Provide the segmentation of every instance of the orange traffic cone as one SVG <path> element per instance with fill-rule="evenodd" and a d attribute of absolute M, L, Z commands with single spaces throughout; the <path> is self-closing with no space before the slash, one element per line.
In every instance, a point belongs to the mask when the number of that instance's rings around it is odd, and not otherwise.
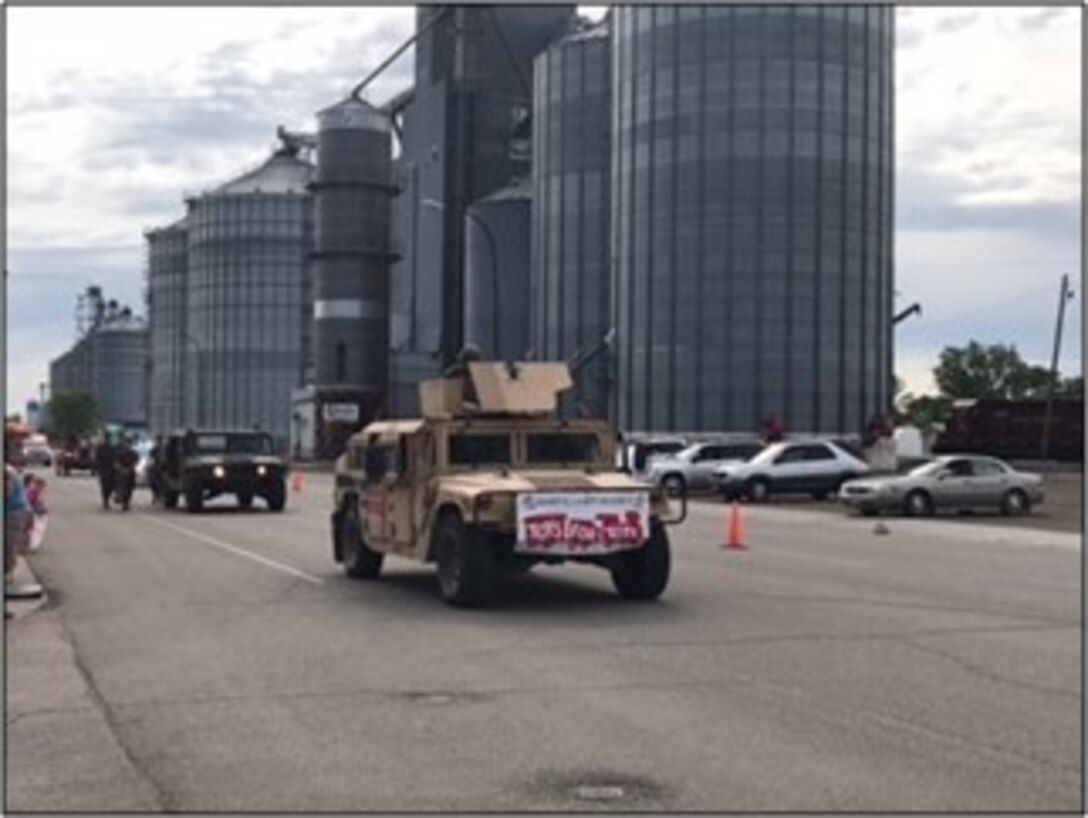
<path fill-rule="evenodd" d="M 291 486 L 293 492 L 298 493 L 302 492 L 303 488 L 303 477 L 302 472 L 297 470 L 292 473 L 292 481 Z"/>
<path fill-rule="evenodd" d="M 743 520 L 739 504 L 734 500 L 731 505 L 728 527 L 728 538 L 723 548 L 731 550 L 749 550 L 744 542 L 745 538 Z"/>

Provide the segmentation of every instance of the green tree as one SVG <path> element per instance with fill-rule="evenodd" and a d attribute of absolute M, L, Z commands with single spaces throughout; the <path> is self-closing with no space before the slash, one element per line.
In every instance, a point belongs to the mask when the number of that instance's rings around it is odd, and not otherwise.
<path fill-rule="evenodd" d="M 937 425 L 947 423 L 952 415 L 953 399 L 946 396 L 923 395 L 915 396 L 909 393 L 905 393 L 901 397 L 897 405 L 900 414 L 904 421 L 924 431 L 932 430 Z"/>
<path fill-rule="evenodd" d="M 981 398 L 997 398 L 1014 399 L 1045 396 L 1052 379 L 1048 370 L 1044 367 L 1030 365 L 1023 361 L 1015 347 L 998 344 L 984 346 L 976 341 L 970 341 L 966 347 L 947 347 L 941 352 L 938 366 L 933 371 L 935 381 L 941 394 L 954 399 Z"/>
<path fill-rule="evenodd" d="M 50 430 L 53 436 L 63 441 L 73 437 L 87 437 L 100 425 L 100 414 L 94 396 L 86 391 L 56 394 L 48 404 L 48 414 L 50 421 Z"/>
<path fill-rule="evenodd" d="M 1067 398 L 1079 398 L 1083 399 L 1084 391 L 1084 381 L 1083 376 L 1077 376 L 1072 378 L 1062 380 L 1057 389 L 1055 395 Z"/>

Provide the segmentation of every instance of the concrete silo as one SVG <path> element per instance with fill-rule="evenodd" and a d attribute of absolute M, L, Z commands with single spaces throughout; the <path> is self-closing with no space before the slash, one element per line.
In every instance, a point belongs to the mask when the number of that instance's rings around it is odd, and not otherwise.
<path fill-rule="evenodd" d="M 610 42 L 606 23 L 568 35 L 541 54 L 534 63 L 532 286 L 532 344 L 538 358 L 565 359 L 590 352 L 600 345 L 610 327 L 609 201 L 610 189 Z M 576 373 L 572 397 L 599 417 L 608 411 L 608 357 L 601 354 Z"/>
<path fill-rule="evenodd" d="M 298 157 L 296 148 L 285 146 L 254 170 L 188 202 L 188 275 L 186 291 L 188 318 L 185 371 L 187 400 L 184 423 L 201 427 L 262 428 L 286 443 L 290 424 L 291 390 L 302 385 L 304 335 L 309 332 L 311 306 L 307 294 L 308 256 L 311 242 L 312 206 L 307 189 L 313 166 Z"/>
<path fill-rule="evenodd" d="M 473 204 L 467 209 L 464 227 L 466 240 L 465 275 L 465 341 L 477 345 L 486 358 L 514 361 L 523 360 L 530 347 L 530 269 L 529 262 L 531 186 L 528 180 L 521 180 Z"/>
<path fill-rule="evenodd" d="M 187 311 L 188 232 L 185 218 L 165 227 L 146 232 L 148 258 L 147 267 L 149 344 L 151 360 L 148 418 L 149 430 L 154 434 L 164 434 L 180 427 L 183 423 L 184 411 L 186 347 L 188 343 Z"/>
<path fill-rule="evenodd" d="M 857 433 L 872 413 L 885 410 L 891 401 L 893 20 L 894 8 L 874 6 L 725 6 L 615 7 L 612 20 L 613 74 L 612 253 L 616 267 L 613 294 L 617 338 L 615 407 L 619 424 L 627 430 L 754 431 L 765 416 L 778 412 L 792 431 Z"/>
<path fill-rule="evenodd" d="M 390 213 L 393 194 L 391 124 L 389 117 L 363 101 L 349 98 L 318 113 L 318 164 L 312 185 L 314 205 L 313 302 L 315 365 L 315 396 L 318 407 L 316 450 L 325 457 L 339 455 L 347 436 L 379 411 L 385 411 L 388 398 L 389 269 L 393 259 L 390 234 Z"/>

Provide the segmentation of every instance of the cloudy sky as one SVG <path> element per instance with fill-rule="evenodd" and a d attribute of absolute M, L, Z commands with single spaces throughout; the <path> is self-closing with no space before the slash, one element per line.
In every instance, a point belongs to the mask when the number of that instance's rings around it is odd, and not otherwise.
<path fill-rule="evenodd" d="M 409 8 L 20 8 L 7 8 L 7 327 L 7 411 L 20 411 L 48 376 L 48 362 L 73 343 L 76 295 L 91 282 L 141 311 L 145 248 L 142 231 L 182 216 L 182 195 L 204 189 L 262 161 L 273 144 L 276 125 L 311 130 L 313 112 L 339 99 L 411 32 L 415 13 Z M 1024 357 L 1038 364 L 1049 360 L 1060 275 L 1070 273 L 1077 296 L 1067 317 L 1062 369 L 1069 375 L 1080 370 L 1081 305 L 1080 290 L 1080 9 L 1036 8 L 902 8 L 897 11 L 897 192 L 896 284 L 900 309 L 919 300 L 925 311 L 897 328 L 897 371 L 915 393 L 932 389 L 930 371 L 941 348 L 973 339 L 1016 344 Z M 411 51 L 370 89 L 378 102 L 411 83 Z"/>

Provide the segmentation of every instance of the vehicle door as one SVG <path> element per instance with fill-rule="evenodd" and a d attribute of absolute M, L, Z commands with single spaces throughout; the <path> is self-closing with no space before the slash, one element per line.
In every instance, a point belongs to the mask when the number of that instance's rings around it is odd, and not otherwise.
<path fill-rule="evenodd" d="M 693 455 L 687 477 L 689 489 L 705 489 L 711 485 L 715 469 L 722 464 L 723 447 L 715 444 L 709 444 L 702 447 Z"/>
<path fill-rule="evenodd" d="M 395 447 L 395 474 L 392 470 L 384 479 L 386 494 L 386 509 L 384 534 L 387 540 L 393 543 L 395 550 L 404 551 L 410 548 L 414 539 L 413 522 L 413 505 L 415 498 L 414 450 L 419 441 L 411 435 L 403 434 L 398 437 Z"/>
<path fill-rule="evenodd" d="M 393 489 L 399 476 L 399 464 L 398 460 L 400 437 L 380 438 L 374 434 L 363 451 L 365 480 L 361 499 L 364 537 L 371 543 L 389 542 L 396 525 L 391 517 L 396 505 Z"/>
<path fill-rule="evenodd" d="M 836 491 L 845 474 L 844 466 L 831 448 L 825 444 L 819 443 L 804 446 L 806 467 L 804 471 L 801 490 L 814 493 L 828 493 Z"/>
<path fill-rule="evenodd" d="M 1010 476 L 1002 464 L 989 458 L 971 458 L 973 475 L 968 481 L 967 501 L 974 507 L 985 507 L 994 508 L 999 507 L 1005 492 L 1010 484 Z"/>
<path fill-rule="evenodd" d="M 776 456 L 769 470 L 773 490 L 777 492 L 789 492 L 804 491 L 809 466 L 807 460 L 806 447 L 802 445 L 793 445 L 787 447 Z"/>
<path fill-rule="evenodd" d="M 931 492 L 935 505 L 940 508 L 961 508 L 969 505 L 972 489 L 973 468 L 970 460 L 965 458 L 957 458 L 947 462 L 943 468 L 938 473 Z"/>

